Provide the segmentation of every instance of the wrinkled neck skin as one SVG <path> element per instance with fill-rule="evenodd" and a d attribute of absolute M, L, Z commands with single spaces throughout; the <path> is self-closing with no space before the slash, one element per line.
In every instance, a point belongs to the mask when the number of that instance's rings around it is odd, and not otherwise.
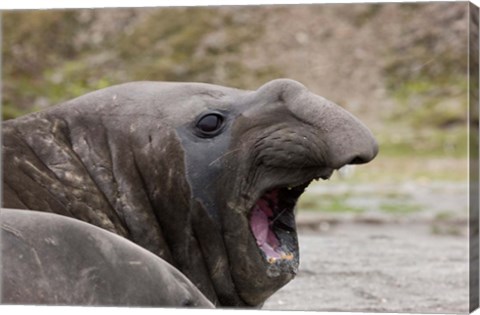
<path fill-rule="evenodd" d="M 204 194 L 209 190 L 215 191 L 216 180 L 215 165 L 209 165 L 212 161 L 195 161 L 192 156 L 208 155 L 208 150 L 201 145 L 202 154 L 191 154 L 187 165 L 180 135 L 183 131 L 174 129 L 167 116 L 162 110 L 166 106 L 142 106 L 135 100 L 130 105 L 127 97 L 122 97 L 121 90 L 106 94 L 95 94 L 95 98 L 83 97 L 38 114 L 34 114 L 4 123 L 3 130 L 4 179 L 5 207 L 53 212 L 82 220 L 123 236 L 163 258 L 181 271 L 216 305 L 243 306 L 247 305 L 238 295 L 230 276 L 228 256 L 224 245 L 220 220 L 213 207 L 215 194 Z M 197 170 L 210 169 L 210 186 L 195 180 Z M 193 195 L 191 187 L 197 187 Z"/>

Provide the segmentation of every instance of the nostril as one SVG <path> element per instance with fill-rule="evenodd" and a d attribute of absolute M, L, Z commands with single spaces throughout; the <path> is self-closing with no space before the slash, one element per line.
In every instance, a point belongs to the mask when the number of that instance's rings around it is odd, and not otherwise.
<path fill-rule="evenodd" d="M 365 164 L 369 162 L 374 159 L 378 152 L 378 144 L 377 146 L 375 142 L 375 146 L 374 146 L 372 151 L 371 152 L 367 152 L 365 149 L 364 152 L 357 153 L 355 156 L 354 154 L 353 158 L 346 164 Z"/>
<path fill-rule="evenodd" d="M 364 159 L 364 158 L 360 156 L 358 156 L 354 157 L 349 163 L 346 164 L 363 164 L 368 162 L 369 161 L 368 159 Z"/>

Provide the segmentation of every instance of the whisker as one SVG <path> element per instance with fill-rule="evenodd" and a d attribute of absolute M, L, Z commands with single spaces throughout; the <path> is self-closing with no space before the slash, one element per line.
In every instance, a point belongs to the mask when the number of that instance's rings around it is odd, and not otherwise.
<path fill-rule="evenodd" d="M 232 150 L 228 151 L 224 154 L 219 157 L 211 162 L 209 165 L 210 166 L 222 158 L 228 155 L 229 154 L 233 153 L 237 151 L 241 150 L 241 148 L 239 148 Z"/>
<path fill-rule="evenodd" d="M 273 225 L 273 224 L 284 212 L 288 210 L 288 208 L 284 208 L 281 212 L 277 214 L 273 220 L 269 223 L 269 225 Z"/>

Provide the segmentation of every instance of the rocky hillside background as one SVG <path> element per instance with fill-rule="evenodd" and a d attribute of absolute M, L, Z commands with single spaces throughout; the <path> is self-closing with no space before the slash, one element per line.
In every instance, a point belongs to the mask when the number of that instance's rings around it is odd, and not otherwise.
<path fill-rule="evenodd" d="M 96 89 L 127 81 L 143 80 L 200 81 L 254 90 L 266 81 L 280 77 L 287 77 L 300 81 L 313 91 L 345 107 L 367 123 L 379 139 L 382 154 L 392 156 L 415 155 L 421 156 L 466 157 L 467 131 L 468 3 L 389 4 L 332 4 L 273 6 L 135 9 L 108 9 L 9 11 L 2 14 L 3 39 L 2 48 L 3 71 L 2 76 L 3 119 L 9 119 L 31 111 L 39 110 Z"/>

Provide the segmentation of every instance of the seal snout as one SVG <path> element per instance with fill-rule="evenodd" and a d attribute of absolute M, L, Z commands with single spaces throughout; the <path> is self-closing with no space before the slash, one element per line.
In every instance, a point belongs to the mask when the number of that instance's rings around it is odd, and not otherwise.
<path fill-rule="evenodd" d="M 370 131 L 359 121 L 346 112 L 349 115 L 339 118 L 343 120 L 339 125 L 332 126 L 329 137 L 327 141 L 328 149 L 328 153 L 326 163 L 330 168 L 338 169 L 348 164 L 365 164 L 373 160 L 378 153 L 379 149 L 378 144 Z"/>
<path fill-rule="evenodd" d="M 289 113 L 300 125 L 295 127 L 296 133 L 303 134 L 307 133 L 314 136 L 308 138 L 309 143 L 302 143 L 302 147 L 310 149 L 308 155 L 316 155 L 316 166 L 338 169 L 348 164 L 365 164 L 374 159 L 378 152 L 378 145 L 370 130 L 354 116 L 336 104 L 307 90 L 305 86 L 296 81 L 288 79 L 277 79 L 267 83 L 258 89 L 258 97 L 277 102 L 276 110 L 286 109 Z M 312 161 L 313 157 L 309 157 L 303 154 L 302 159 L 302 165 L 306 161 Z"/>

